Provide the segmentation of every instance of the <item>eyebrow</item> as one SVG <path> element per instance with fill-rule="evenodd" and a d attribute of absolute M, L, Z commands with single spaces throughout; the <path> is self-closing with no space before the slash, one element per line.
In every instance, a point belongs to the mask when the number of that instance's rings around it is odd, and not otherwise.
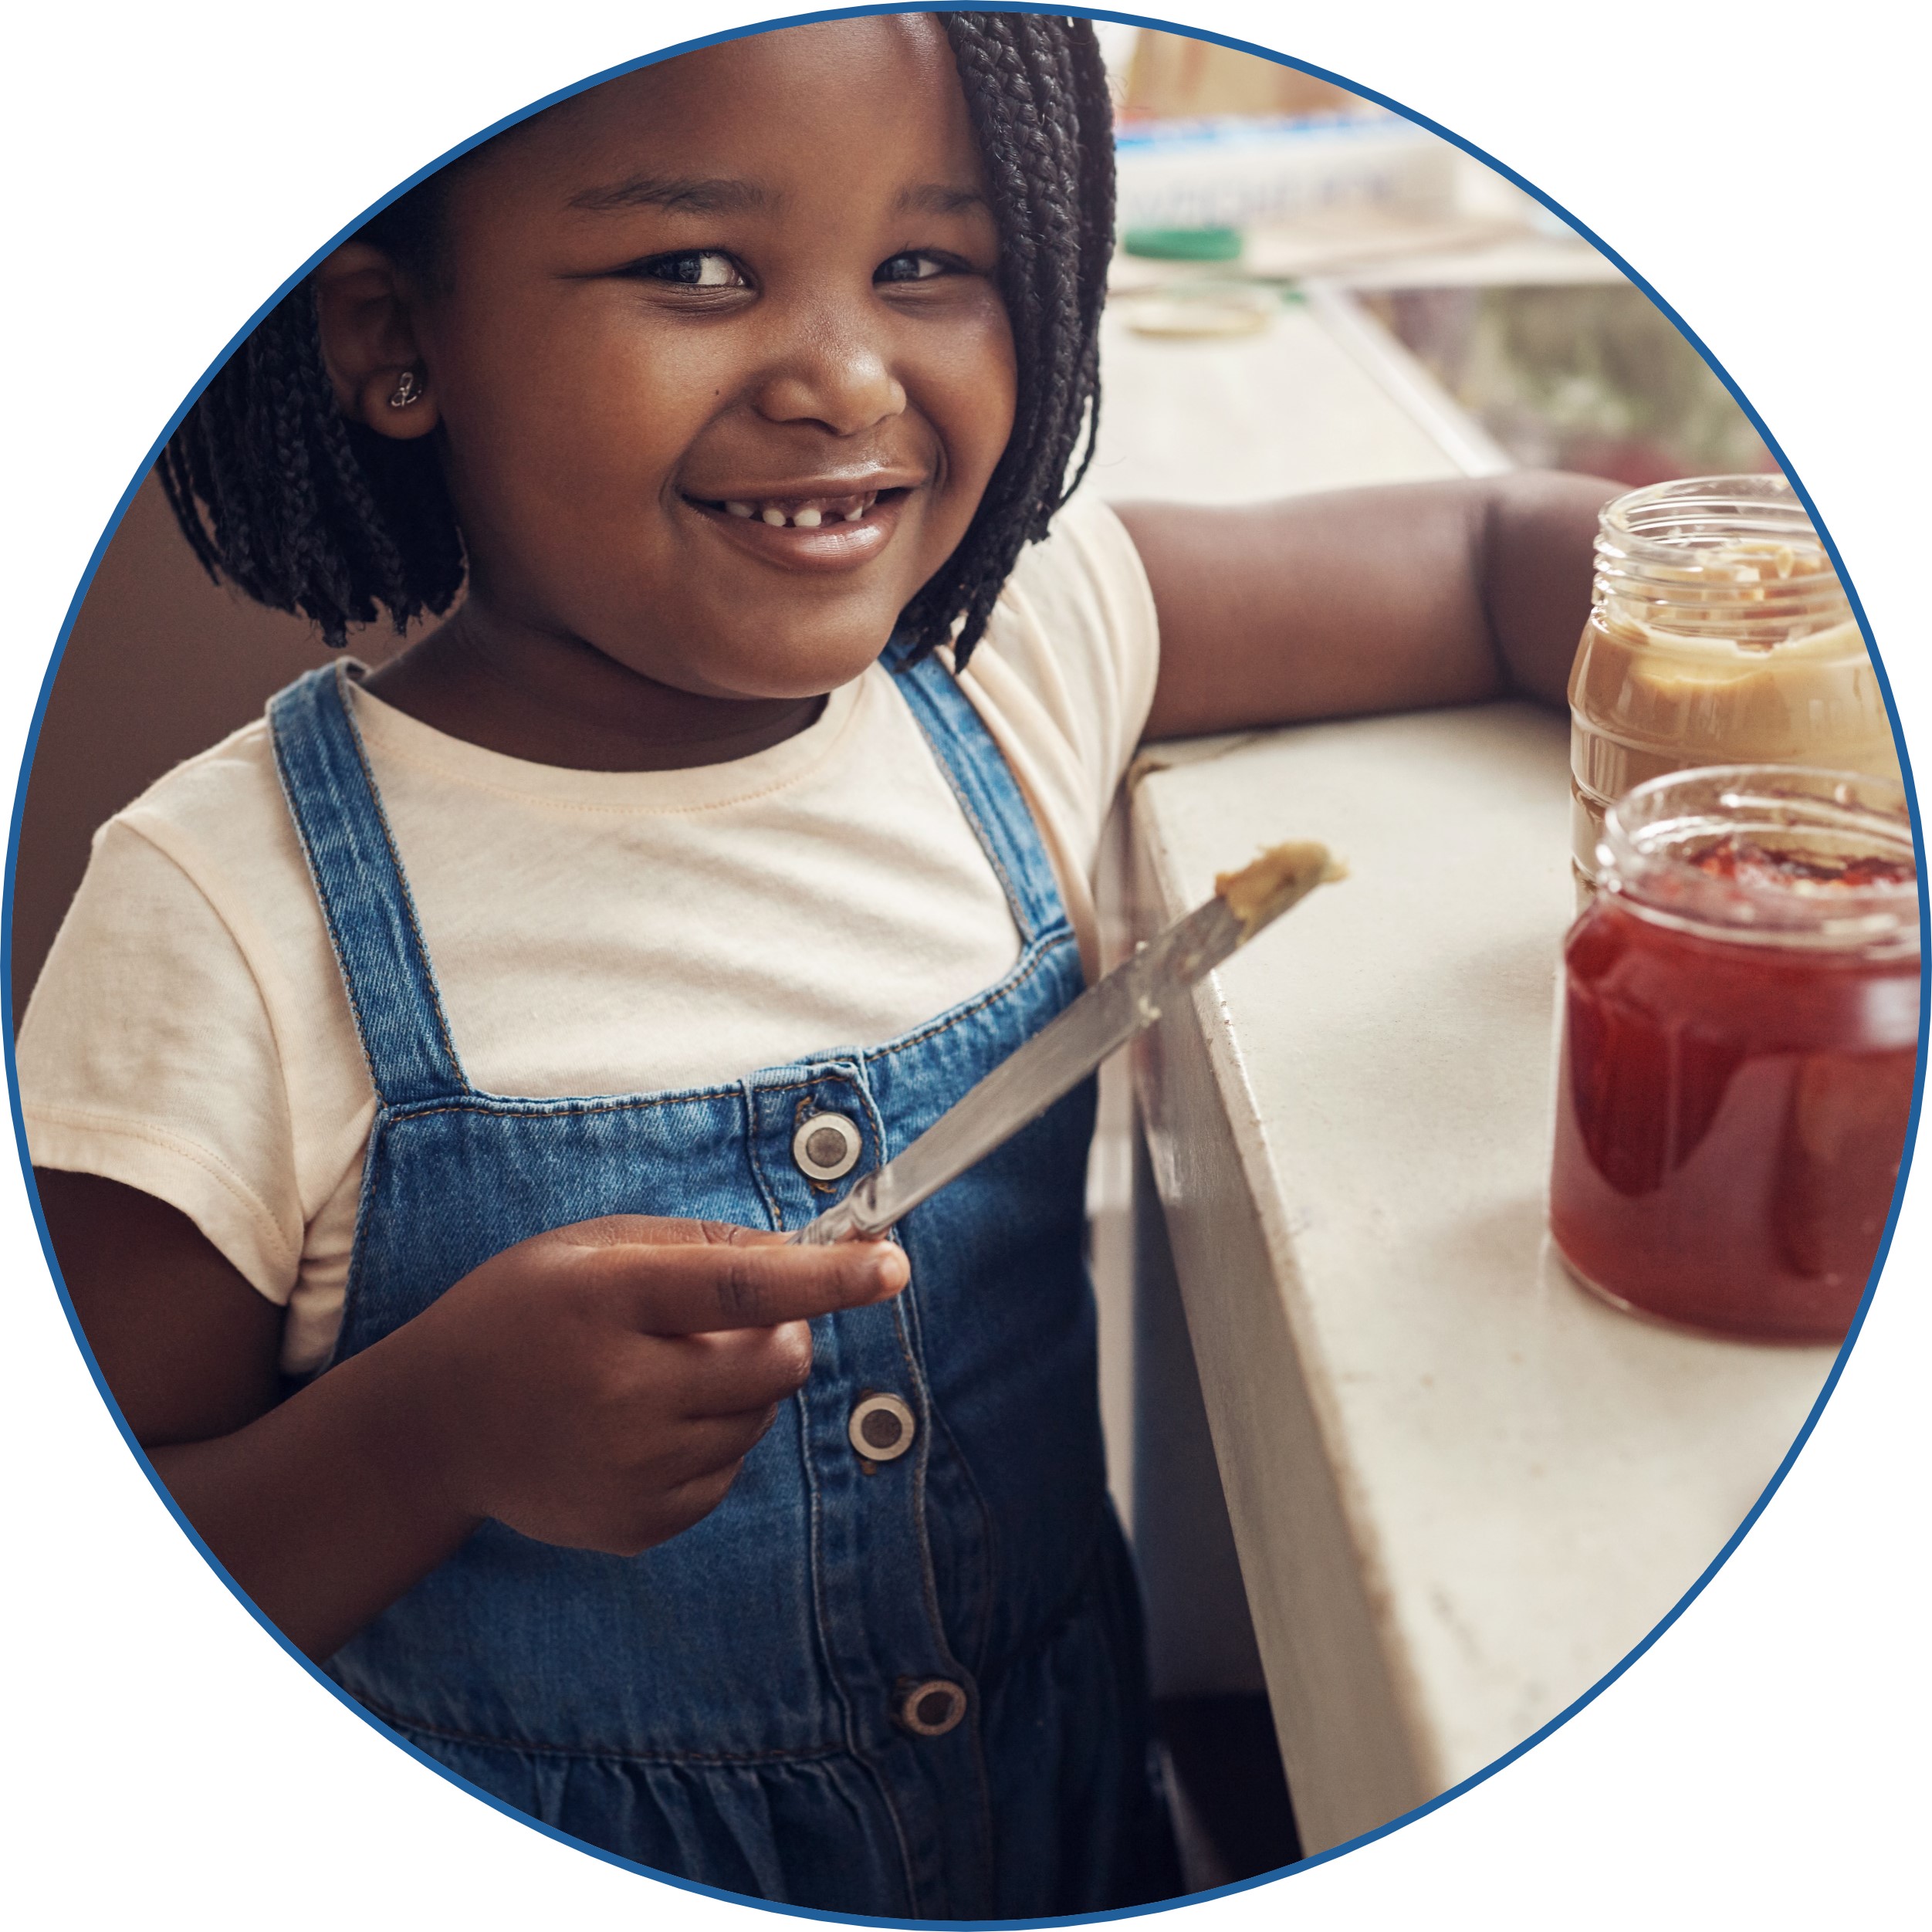
<path fill-rule="evenodd" d="M 601 213 L 655 206 L 672 211 L 702 214 L 734 213 L 762 210 L 774 205 L 777 198 L 754 183 L 731 178 L 699 179 L 638 175 L 616 183 L 582 191 L 570 198 L 569 207 Z"/>
<path fill-rule="evenodd" d="M 776 211 L 783 198 L 753 181 L 733 178 L 677 178 L 639 174 L 617 182 L 580 191 L 567 205 L 597 214 L 654 207 L 678 214 L 716 215 Z M 905 188 L 895 199 L 897 211 L 948 215 L 988 207 L 985 197 L 975 188 L 933 182 Z"/>
<path fill-rule="evenodd" d="M 898 211 L 946 215 L 961 213 L 976 208 L 991 211 L 984 195 L 974 188 L 941 184 L 929 184 L 903 190 L 895 204 Z"/>

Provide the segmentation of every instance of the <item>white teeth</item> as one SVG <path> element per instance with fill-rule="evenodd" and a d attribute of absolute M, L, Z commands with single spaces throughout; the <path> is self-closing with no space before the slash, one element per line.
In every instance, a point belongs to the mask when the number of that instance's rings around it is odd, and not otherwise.
<path fill-rule="evenodd" d="M 869 492 L 853 502 L 851 507 L 843 511 L 809 504 L 788 516 L 786 510 L 773 503 L 760 506 L 752 500 L 726 499 L 721 506 L 728 515 L 741 520 L 757 519 L 773 529 L 790 526 L 815 530 L 831 521 L 854 523 L 862 520 L 877 501 L 877 492 Z"/>

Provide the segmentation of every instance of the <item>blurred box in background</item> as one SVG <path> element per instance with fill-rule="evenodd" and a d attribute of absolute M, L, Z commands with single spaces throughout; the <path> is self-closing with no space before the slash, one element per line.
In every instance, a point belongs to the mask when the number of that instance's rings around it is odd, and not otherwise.
<path fill-rule="evenodd" d="M 1454 151 L 1403 118 L 1330 82 L 1237 49 L 1143 29 L 1128 39 L 1115 38 L 1110 51 L 1120 112 L 1117 130 L 1120 226 L 1122 230 L 1230 227 L 1252 229 L 1360 209 L 1426 217 L 1444 212 L 1455 200 Z"/>
<path fill-rule="evenodd" d="M 1122 105 L 1123 115 L 1172 119 L 1226 115 L 1291 117 L 1364 108 L 1369 104 L 1340 87 L 1294 68 L 1213 43 L 1146 29 L 1139 29 L 1127 62 Z"/>
<path fill-rule="evenodd" d="M 1122 122 L 1117 134 L 1118 219 L 1122 230 L 1223 227 L 1258 228 L 1353 211 L 1397 211 L 1410 217 L 1446 215 L 1454 205 L 1456 151 L 1401 117 L 1372 108 L 1360 114 L 1325 120 L 1250 117 Z"/>

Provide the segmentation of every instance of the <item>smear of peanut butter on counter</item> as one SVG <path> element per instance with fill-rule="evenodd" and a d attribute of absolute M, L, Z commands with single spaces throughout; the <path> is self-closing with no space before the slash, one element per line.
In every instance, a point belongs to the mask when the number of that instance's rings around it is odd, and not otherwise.
<path fill-rule="evenodd" d="M 1346 878 L 1346 865 L 1332 856 L 1326 846 L 1317 841 L 1297 841 L 1281 843 L 1265 849 L 1250 863 L 1237 871 L 1216 875 L 1215 893 L 1223 899 L 1241 925 L 1243 942 L 1317 885 Z"/>

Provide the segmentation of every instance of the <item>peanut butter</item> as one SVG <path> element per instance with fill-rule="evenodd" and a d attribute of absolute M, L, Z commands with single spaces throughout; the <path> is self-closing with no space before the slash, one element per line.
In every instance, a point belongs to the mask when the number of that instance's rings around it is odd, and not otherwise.
<path fill-rule="evenodd" d="M 1724 763 L 1785 763 L 1897 778 L 1900 761 L 1876 671 L 1829 557 L 1781 478 L 1697 479 L 1636 493 L 1606 508 L 1599 543 L 1594 608 L 1583 632 L 1568 690 L 1572 718 L 1573 855 L 1580 886 L 1591 877 L 1605 805 L 1639 783 L 1677 770 Z"/>
<path fill-rule="evenodd" d="M 1224 900 L 1240 923 L 1243 943 L 1316 885 L 1345 878 L 1347 868 L 1321 844 L 1314 841 L 1288 841 L 1267 848 L 1247 865 L 1235 871 L 1216 875 L 1215 893 Z"/>

